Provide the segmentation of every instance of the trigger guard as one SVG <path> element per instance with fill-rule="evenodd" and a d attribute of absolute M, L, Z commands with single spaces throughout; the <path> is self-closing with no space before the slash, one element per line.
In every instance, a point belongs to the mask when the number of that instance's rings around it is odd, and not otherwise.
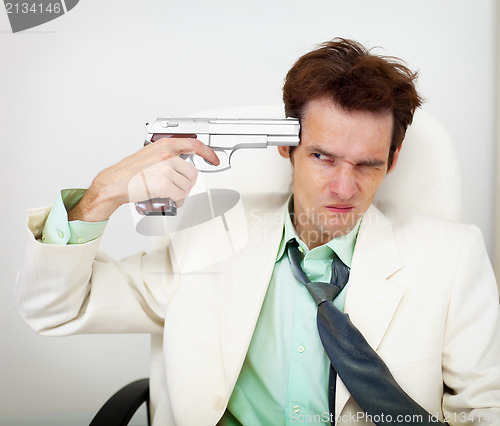
<path fill-rule="evenodd" d="M 191 155 L 192 162 L 199 172 L 219 172 L 230 168 L 230 160 L 231 154 L 228 154 L 225 150 L 219 149 L 214 149 L 214 150 L 218 157 L 220 161 L 220 165 L 216 166 L 206 160 L 202 157 L 194 155 Z"/>

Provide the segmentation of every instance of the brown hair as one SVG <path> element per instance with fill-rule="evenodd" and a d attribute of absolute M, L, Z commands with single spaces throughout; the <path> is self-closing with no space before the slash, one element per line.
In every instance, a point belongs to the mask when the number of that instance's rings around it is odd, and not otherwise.
<path fill-rule="evenodd" d="M 423 100 L 416 91 L 415 84 L 417 74 L 408 69 L 399 58 L 373 55 L 360 44 L 351 40 L 336 38 L 334 40 L 321 44 L 319 48 L 304 55 L 297 61 L 287 74 L 283 88 L 283 99 L 287 117 L 301 118 L 307 102 L 316 98 L 327 96 L 336 104 L 347 110 L 358 110 L 376 112 L 392 112 L 394 120 L 391 145 L 387 167 L 391 166 L 394 153 L 402 143 L 407 127 L 411 124 L 415 109 L 421 105 Z"/>

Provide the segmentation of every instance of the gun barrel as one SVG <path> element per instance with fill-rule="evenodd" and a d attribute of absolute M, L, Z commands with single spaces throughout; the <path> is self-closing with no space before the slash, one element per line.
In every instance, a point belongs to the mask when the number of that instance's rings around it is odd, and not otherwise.
<path fill-rule="evenodd" d="M 163 134 L 167 133 L 178 134 L 200 134 L 223 135 L 266 135 L 274 137 L 280 137 L 275 141 L 279 141 L 282 136 L 284 138 L 289 137 L 292 144 L 299 139 L 300 127 L 298 119 L 291 118 L 281 119 L 229 119 L 207 118 L 157 118 L 148 128 L 148 134 Z M 280 141 L 276 144 L 283 144 Z M 286 141 L 289 139 L 282 139 Z"/>

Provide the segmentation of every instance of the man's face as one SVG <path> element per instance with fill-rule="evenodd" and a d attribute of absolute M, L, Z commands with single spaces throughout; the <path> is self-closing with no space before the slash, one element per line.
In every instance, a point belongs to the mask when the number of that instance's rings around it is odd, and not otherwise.
<path fill-rule="evenodd" d="M 324 244 L 335 237 L 349 233 L 372 202 L 376 192 L 386 175 L 393 123 L 392 114 L 376 114 L 366 111 L 346 111 L 326 98 L 320 98 L 307 102 L 301 122 L 301 142 L 292 155 L 293 172 L 295 227 L 300 238 L 311 248 Z M 279 147 L 280 154 L 284 157 L 289 157 L 288 147 Z M 390 172 L 394 168 L 400 150 L 395 153 Z"/>

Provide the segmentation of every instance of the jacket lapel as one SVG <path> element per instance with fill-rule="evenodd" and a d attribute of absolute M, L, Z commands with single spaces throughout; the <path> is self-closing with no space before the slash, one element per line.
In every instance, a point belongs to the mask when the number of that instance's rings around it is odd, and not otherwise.
<path fill-rule="evenodd" d="M 221 316 L 222 350 L 229 394 L 232 392 L 245 358 L 260 312 L 273 271 L 280 241 L 282 237 L 284 204 L 285 197 L 275 197 L 264 201 L 260 196 L 256 205 L 253 199 L 247 199 L 245 208 L 247 215 L 247 224 L 249 232 L 249 240 L 241 252 L 227 263 L 225 268 L 226 274 L 221 295 Z"/>
<path fill-rule="evenodd" d="M 246 230 L 240 227 L 242 221 L 234 221 L 229 217 L 225 218 L 229 233 L 245 234 L 246 244 L 241 244 L 236 253 L 218 262 L 191 272 L 174 275 L 178 282 L 176 292 L 166 311 L 164 334 L 164 349 L 168 392 L 176 425 L 207 424 L 216 424 L 224 411 L 247 352 L 272 273 L 283 227 L 283 216 L 285 196 L 268 195 L 254 199 L 247 197 L 243 199 L 242 213 L 246 219 Z M 215 250 L 229 236 L 222 232 L 221 241 L 214 239 L 211 249 Z M 192 410 L 192 401 L 197 401 L 200 410 Z M 191 260 L 185 258 L 184 265 L 192 264 Z M 188 240 L 184 246 L 192 247 Z"/>
<path fill-rule="evenodd" d="M 359 231 L 353 258 L 345 305 L 345 311 L 349 316 L 351 320 L 361 332 L 372 348 L 377 350 L 391 322 L 403 295 L 403 291 L 396 285 L 387 279 L 403 266 L 402 261 L 396 244 L 391 223 L 373 204 L 365 214 Z M 342 381 L 337 377 L 336 413 L 340 413 L 350 396 Z"/>

